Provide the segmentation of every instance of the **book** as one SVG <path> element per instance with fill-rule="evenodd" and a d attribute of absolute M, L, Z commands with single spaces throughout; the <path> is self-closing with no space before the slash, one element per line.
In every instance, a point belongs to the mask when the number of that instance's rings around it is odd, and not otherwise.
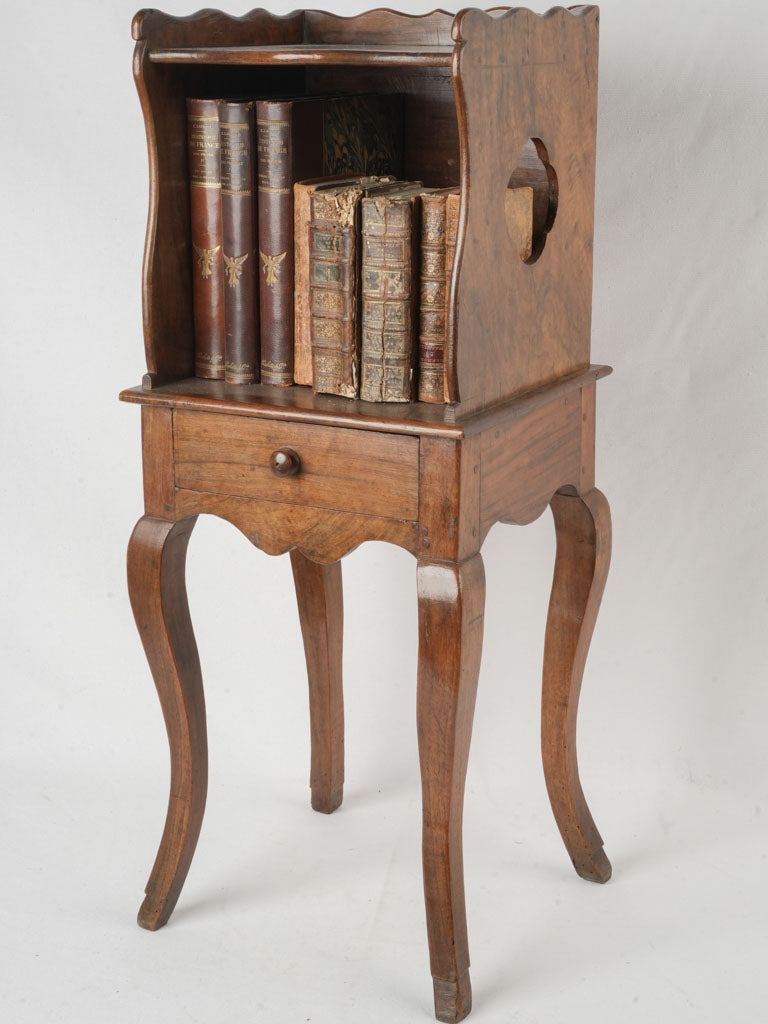
<path fill-rule="evenodd" d="M 221 154 L 222 247 L 224 279 L 225 349 L 225 381 L 232 383 L 250 383 L 258 380 L 258 322 L 255 238 L 255 207 L 253 189 L 254 108 L 253 102 L 219 101 L 219 123 Z"/>
<path fill-rule="evenodd" d="M 402 163 L 403 95 L 354 95 L 334 97 L 307 97 L 291 100 L 260 101 L 257 105 L 259 294 L 261 329 L 261 380 L 265 383 L 287 386 L 294 382 L 294 222 L 293 187 L 296 181 L 326 175 L 356 174 L 361 175 L 398 174 Z"/>
<path fill-rule="evenodd" d="M 514 245 L 518 247 L 521 260 L 526 262 L 531 258 L 533 247 L 533 215 L 534 189 L 529 186 L 521 186 L 508 187 L 505 198 L 505 213 L 508 234 Z"/>
<path fill-rule="evenodd" d="M 444 357 L 446 337 L 448 292 L 450 281 L 446 255 L 446 211 L 449 196 L 458 196 L 458 187 L 422 193 L 419 290 L 418 401 L 444 403 Z"/>
<path fill-rule="evenodd" d="M 192 249 L 193 312 L 195 352 L 195 374 L 200 377 L 222 379 L 225 371 L 225 338 L 221 195 L 221 169 L 218 104 L 216 100 L 189 98 L 186 103 L 187 113 L 187 136 L 189 160 L 190 230 Z"/>
<path fill-rule="evenodd" d="M 380 178 L 349 175 L 332 175 L 297 182 L 294 186 L 294 383 L 302 385 L 312 385 L 310 290 L 309 228 L 311 215 L 310 197 L 313 192 L 343 182 L 364 185 L 391 179 L 385 176 Z"/>
<path fill-rule="evenodd" d="M 341 184 L 311 193 L 310 254 L 310 304 L 313 386 L 314 392 L 336 394 L 351 398 L 357 397 L 359 392 L 360 336 L 359 304 L 359 218 L 360 200 L 365 196 L 403 187 L 403 183 L 379 183 L 366 186 Z"/>
<path fill-rule="evenodd" d="M 447 194 L 446 201 L 446 290 L 445 339 L 443 355 L 444 367 L 447 361 L 448 356 L 447 347 L 452 344 L 454 327 L 451 314 L 451 292 L 458 235 L 458 227 L 461 198 L 459 192 Z M 447 402 L 449 398 L 447 391 L 447 381 L 444 374 L 444 392 L 443 401 Z"/>
<path fill-rule="evenodd" d="M 382 402 L 411 402 L 415 395 L 416 322 L 418 310 L 418 280 L 413 261 L 418 252 L 419 213 L 421 187 L 405 186 L 361 199 L 361 371 L 360 398 L 365 401 Z"/>

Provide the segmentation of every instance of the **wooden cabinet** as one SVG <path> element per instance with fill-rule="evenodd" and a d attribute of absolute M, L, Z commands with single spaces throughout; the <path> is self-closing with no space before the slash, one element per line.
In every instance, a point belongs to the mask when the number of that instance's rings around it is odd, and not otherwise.
<path fill-rule="evenodd" d="M 146 371 L 142 385 L 122 392 L 121 399 L 142 405 L 145 513 L 131 537 L 128 558 L 131 603 L 163 707 L 171 747 L 172 777 L 167 823 L 138 922 L 153 930 L 169 920 L 194 852 L 205 803 L 207 762 L 202 678 L 184 592 L 184 558 L 197 514 L 221 515 L 268 553 L 290 552 L 308 666 L 312 753 L 312 807 L 330 813 L 343 799 L 343 742 L 341 557 L 366 540 L 388 540 L 416 555 L 420 634 L 417 709 L 423 799 L 424 886 L 437 1019 L 459 1021 L 471 1010 L 461 845 L 463 792 L 481 648 L 485 587 L 480 545 L 494 522 L 529 523 L 551 505 L 557 529 L 557 558 L 547 626 L 543 687 L 542 746 L 547 787 L 558 827 L 579 875 L 605 882 L 611 871 L 579 784 L 575 745 L 576 711 L 583 667 L 610 559 L 610 517 L 606 500 L 594 486 L 595 384 L 610 369 L 590 364 L 590 351 L 598 11 L 590 6 L 538 15 L 519 9 L 408 16 L 380 9 L 348 19 L 310 10 L 279 17 L 258 9 L 238 19 L 210 10 L 182 19 L 147 10 L 134 18 L 134 71 L 147 127 L 151 197 L 142 277 Z M 259 95 L 268 91 L 294 95 L 365 91 L 405 93 L 405 175 L 438 187 L 460 182 L 459 244 L 450 288 L 447 404 L 382 405 L 261 385 L 233 385 L 194 378 L 185 97 Z M 533 241 L 525 256 L 506 218 L 506 189 L 522 183 L 533 188 Z"/>

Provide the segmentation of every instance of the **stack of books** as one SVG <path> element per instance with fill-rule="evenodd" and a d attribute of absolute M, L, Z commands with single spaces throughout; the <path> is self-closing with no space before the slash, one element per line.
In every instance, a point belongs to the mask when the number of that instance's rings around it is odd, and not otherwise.
<path fill-rule="evenodd" d="M 196 375 L 236 383 L 311 386 L 314 391 L 373 402 L 446 402 L 444 357 L 449 328 L 447 315 L 460 209 L 459 187 L 433 189 L 418 181 L 403 181 L 403 96 L 354 95 L 286 100 L 238 101 L 199 99 L 187 100 Z M 507 220 L 519 225 L 522 258 L 532 233 L 533 189 L 520 186 L 508 191 Z"/>

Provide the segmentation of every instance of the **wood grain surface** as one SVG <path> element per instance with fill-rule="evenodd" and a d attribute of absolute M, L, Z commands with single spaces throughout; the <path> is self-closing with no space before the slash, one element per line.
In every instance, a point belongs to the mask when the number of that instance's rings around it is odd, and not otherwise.
<path fill-rule="evenodd" d="M 179 488 L 246 497 L 402 519 L 418 519 L 418 440 L 408 437 L 292 423 L 278 423 L 181 411 L 174 413 L 174 445 L 176 484 Z M 300 469 L 294 475 L 282 478 L 273 473 L 269 462 L 276 449 L 293 448 L 300 458 Z"/>
<path fill-rule="evenodd" d="M 482 645 L 485 592 L 485 572 L 480 554 L 460 564 L 432 563 L 420 558 L 417 571 L 419 635 L 417 702 L 418 735 L 422 782 L 423 828 L 422 849 L 426 912 L 436 1016 L 439 1021 L 454 1022 L 463 1020 L 471 1010 L 472 996 L 470 983 L 463 868 L 462 825 L 464 791 Z"/>
<path fill-rule="evenodd" d="M 603 842 L 585 800 L 579 776 L 576 746 L 576 727 L 579 697 L 586 658 L 605 584 L 611 557 L 611 522 L 608 502 L 600 491 L 594 489 L 584 494 L 555 494 L 551 503 L 557 538 L 556 562 L 546 630 L 543 678 L 541 735 L 544 772 L 551 805 L 562 837 L 577 873 L 588 881 L 605 882 L 611 877 L 611 865 L 603 850 Z"/>
<path fill-rule="evenodd" d="M 290 553 L 308 672 L 311 737 L 311 763 L 310 782 L 312 808 L 329 815 L 341 804 L 343 797 L 344 769 L 344 716 L 342 670 L 343 614 L 342 573 L 340 561 L 324 565 L 313 562 L 295 548 Z"/>

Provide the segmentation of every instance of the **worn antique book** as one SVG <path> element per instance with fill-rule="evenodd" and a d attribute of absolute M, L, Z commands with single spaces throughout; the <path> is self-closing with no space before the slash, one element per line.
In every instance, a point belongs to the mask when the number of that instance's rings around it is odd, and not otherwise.
<path fill-rule="evenodd" d="M 508 188 L 505 199 L 505 212 L 508 234 L 513 243 L 518 247 L 521 260 L 525 262 L 529 260 L 532 254 L 533 238 L 533 225 L 534 191 L 533 187 L 520 185 Z"/>
<path fill-rule="evenodd" d="M 402 183 L 382 183 L 365 186 L 340 184 L 311 194 L 310 253 L 310 298 L 313 388 L 315 392 L 337 394 L 350 398 L 358 397 L 359 391 L 360 323 L 359 314 L 359 205 L 363 195 L 378 194 L 400 187 Z"/>
<path fill-rule="evenodd" d="M 218 105 L 216 100 L 188 98 L 187 103 L 187 134 L 189 161 L 190 227 L 192 250 L 193 306 L 195 353 L 195 374 L 200 377 L 220 379 L 224 377 L 225 365 L 224 281 L 223 276 L 220 148 Z"/>
<path fill-rule="evenodd" d="M 450 344 L 453 327 L 450 314 L 451 310 L 450 305 L 451 288 L 457 243 L 459 218 L 461 198 L 459 192 L 449 193 L 446 199 L 446 259 L 445 263 L 446 285 L 445 300 L 446 304 L 445 325 L 445 345 Z M 444 378 L 444 401 L 448 401 L 447 386 Z M 445 362 L 446 352 L 444 347 L 443 357 Z"/>
<path fill-rule="evenodd" d="M 411 402 L 415 396 L 416 328 L 418 308 L 418 277 L 414 263 L 418 250 L 420 187 L 407 186 L 361 199 L 361 371 L 360 398 L 365 401 L 384 402 Z"/>
<path fill-rule="evenodd" d="M 366 185 L 381 181 L 390 180 L 388 176 L 376 177 L 361 177 L 353 175 L 333 175 L 297 182 L 294 187 L 294 383 L 302 385 L 312 385 L 312 358 L 311 341 L 309 227 L 311 215 L 310 199 L 313 192 L 343 182 L 350 184 Z"/>
<path fill-rule="evenodd" d="M 354 95 L 335 97 L 308 97 L 291 100 L 260 101 L 257 106 L 259 287 L 261 322 L 261 380 L 265 383 L 287 386 L 294 382 L 294 221 L 293 186 L 297 180 L 333 174 L 398 174 L 402 164 L 403 96 Z"/>
<path fill-rule="evenodd" d="M 447 295 L 449 282 L 446 257 L 446 213 L 447 201 L 450 196 L 458 196 L 458 187 L 422 193 L 420 253 L 418 374 L 418 399 L 425 402 L 444 403 L 444 355 L 446 336 Z"/>
<path fill-rule="evenodd" d="M 253 183 L 254 133 L 254 103 L 219 101 L 221 159 L 222 248 L 224 276 L 225 338 L 225 379 L 232 383 L 250 383 L 258 380 L 258 325 L 255 229 L 256 225 Z"/>

